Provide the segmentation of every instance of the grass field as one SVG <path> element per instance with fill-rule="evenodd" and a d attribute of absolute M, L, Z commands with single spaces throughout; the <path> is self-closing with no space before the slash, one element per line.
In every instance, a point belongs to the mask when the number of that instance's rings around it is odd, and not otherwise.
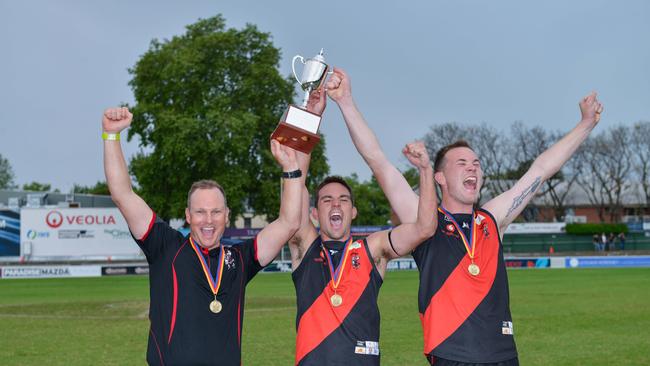
<path fill-rule="evenodd" d="M 511 302 L 516 338 L 522 365 L 650 365 L 650 268 L 642 269 L 615 269 L 517 270 L 509 271 Z M 70 279 L 0 280 L 0 365 L 131 365 L 144 364 L 147 335 L 148 280 L 145 276 Z M 293 360 L 295 328 L 295 308 L 294 291 L 288 274 L 266 274 L 257 276 L 248 288 L 243 337 L 243 365 L 291 365 Z M 381 339 L 382 365 L 427 365 L 421 354 L 422 336 L 416 307 L 417 272 L 389 272 L 382 288 L 379 304 L 382 318 Z"/>

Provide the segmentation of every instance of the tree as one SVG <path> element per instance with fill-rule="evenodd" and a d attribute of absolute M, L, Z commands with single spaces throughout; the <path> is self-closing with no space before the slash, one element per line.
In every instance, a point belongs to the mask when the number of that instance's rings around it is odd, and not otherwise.
<path fill-rule="evenodd" d="M 151 153 L 138 153 L 130 162 L 130 170 L 137 180 L 141 194 L 161 218 L 183 217 L 187 192 L 193 181 L 212 178 L 224 186 L 231 215 L 231 222 L 245 210 L 251 209 L 271 220 L 278 216 L 280 172 L 269 149 L 269 137 L 294 94 L 293 83 L 287 78 L 283 78 L 278 71 L 280 53 L 270 40 L 271 36 L 250 24 L 240 30 L 226 28 L 224 19 L 220 15 L 188 25 L 185 34 L 163 41 L 153 40 L 149 49 L 129 71 L 134 76 L 130 82 L 137 103 L 132 109 L 135 118 L 129 131 L 129 138 L 138 135 L 142 147 Z M 311 181 L 321 179 L 328 169 L 324 154 L 325 142 L 321 139 L 321 144 L 312 152 Z"/>
<path fill-rule="evenodd" d="M 635 159 L 633 167 L 636 177 L 641 184 L 645 200 L 645 206 L 650 208 L 650 125 L 650 121 L 639 121 L 632 126 L 631 147 L 631 152 Z"/>
<path fill-rule="evenodd" d="M 590 137 L 576 153 L 577 166 L 581 167 L 577 180 L 579 185 L 585 192 L 591 204 L 598 207 L 600 221 L 605 222 L 608 215 L 611 222 L 618 221 L 622 212 L 622 202 L 624 194 L 630 186 L 630 172 L 632 167 L 630 147 L 631 133 L 625 126 L 619 126 L 605 131 L 594 137 Z"/>
<path fill-rule="evenodd" d="M 25 183 L 22 188 L 22 189 L 26 191 L 43 192 L 49 192 L 51 189 L 51 184 L 46 183 L 42 183 L 34 181 L 26 185 Z"/>
<path fill-rule="evenodd" d="M 357 210 L 357 218 L 353 221 L 354 225 L 378 225 L 380 226 L 387 225 L 390 219 L 391 209 L 390 205 L 382 190 L 374 176 L 368 181 L 360 182 L 356 172 L 350 176 L 345 178 L 352 190 L 354 197 L 354 203 Z"/>
<path fill-rule="evenodd" d="M 106 181 L 99 181 L 93 186 L 85 186 L 74 184 L 73 189 L 73 193 L 85 194 L 104 195 L 110 195 L 110 194 Z"/>
<path fill-rule="evenodd" d="M 8 189 L 13 188 L 13 184 L 14 174 L 11 166 L 8 160 L 0 154 L 0 189 Z"/>

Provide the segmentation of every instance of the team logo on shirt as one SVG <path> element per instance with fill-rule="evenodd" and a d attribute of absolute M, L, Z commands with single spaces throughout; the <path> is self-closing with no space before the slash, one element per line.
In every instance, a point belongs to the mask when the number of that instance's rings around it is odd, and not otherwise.
<path fill-rule="evenodd" d="M 360 258 L 358 254 L 359 253 L 353 252 L 351 256 L 351 258 L 352 268 L 356 270 L 357 269 L 360 267 Z"/>
<path fill-rule="evenodd" d="M 232 252 L 230 248 L 224 248 L 225 256 L 224 262 L 228 270 L 235 268 L 235 261 L 232 255 Z"/>
<path fill-rule="evenodd" d="M 450 232 L 448 233 L 453 233 L 455 230 L 455 228 L 453 224 L 449 224 L 447 225 L 446 226 L 446 231 Z"/>

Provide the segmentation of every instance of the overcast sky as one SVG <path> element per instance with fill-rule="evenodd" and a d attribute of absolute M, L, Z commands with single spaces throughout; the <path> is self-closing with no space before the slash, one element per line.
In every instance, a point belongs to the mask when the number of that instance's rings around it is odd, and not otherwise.
<path fill-rule="evenodd" d="M 630 1 L 520 1 L 299 1 L 90 1 L 0 0 L 0 153 L 11 162 L 18 185 L 37 180 L 67 192 L 75 184 L 91 185 L 103 179 L 100 117 L 104 108 L 124 102 L 134 104 L 127 71 L 148 48 L 151 40 L 182 34 L 189 23 L 221 13 L 230 27 L 240 28 L 247 23 L 256 24 L 260 30 L 271 33 L 274 44 L 282 50 L 281 73 L 289 75 L 292 55 L 313 56 L 324 46 L 327 61 L 349 72 L 356 101 L 392 161 L 402 169 L 408 163 L 399 155 L 402 145 L 425 134 L 431 125 L 447 122 L 488 123 L 506 132 L 513 120 L 567 132 L 579 119 L 578 100 L 592 89 L 598 90 L 606 110 L 597 131 L 619 124 L 631 124 L 639 120 L 650 120 L 650 1 Z M 332 173 L 346 175 L 356 172 L 366 180 L 371 173 L 353 147 L 337 107 L 331 102 L 320 127 L 327 140 L 327 153 Z M 126 145 L 127 157 L 138 151 L 137 141 Z"/>

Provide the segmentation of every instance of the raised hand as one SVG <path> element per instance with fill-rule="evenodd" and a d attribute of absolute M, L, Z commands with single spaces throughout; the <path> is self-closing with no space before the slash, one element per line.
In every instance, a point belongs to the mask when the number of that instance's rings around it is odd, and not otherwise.
<path fill-rule="evenodd" d="M 309 99 L 307 105 L 307 110 L 318 115 L 322 115 L 325 108 L 327 99 L 326 97 L 326 93 L 324 89 L 324 84 L 320 88 L 315 90 L 310 93 Z"/>
<path fill-rule="evenodd" d="M 415 141 L 406 145 L 402 151 L 404 155 L 409 161 L 413 165 L 418 169 L 431 168 L 429 156 L 425 146 L 423 142 L 419 141 Z"/>
<path fill-rule="evenodd" d="M 287 172 L 295 170 L 299 168 L 297 160 L 297 151 L 285 145 L 280 144 L 277 140 L 273 139 L 271 141 L 271 151 L 273 155 L 276 160 L 282 167 L 283 171 Z"/>
<path fill-rule="evenodd" d="M 602 104 L 598 101 L 597 97 L 597 93 L 595 91 L 590 94 L 582 99 L 579 104 L 581 112 L 582 117 L 582 121 L 595 125 L 600 121 L 600 117 L 603 110 Z"/>
<path fill-rule="evenodd" d="M 105 110 L 103 115 L 102 122 L 102 127 L 104 132 L 113 133 L 117 133 L 126 128 L 130 125 L 132 120 L 133 116 L 126 107 L 118 107 L 114 108 L 109 108 Z"/>
<path fill-rule="evenodd" d="M 325 86 L 325 90 L 327 91 L 327 95 L 331 98 L 337 103 L 339 103 L 344 100 L 352 97 L 351 86 L 350 80 L 348 76 L 345 71 L 339 68 L 334 68 L 333 73 L 329 78 Z"/>

